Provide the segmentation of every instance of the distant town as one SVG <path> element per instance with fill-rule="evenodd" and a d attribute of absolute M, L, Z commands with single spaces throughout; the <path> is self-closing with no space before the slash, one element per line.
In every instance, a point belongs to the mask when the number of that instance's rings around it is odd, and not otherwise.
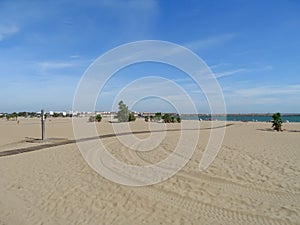
<path fill-rule="evenodd" d="M 117 112 L 103 111 L 85 112 L 73 111 L 69 110 L 71 111 L 45 111 L 45 116 L 48 117 L 88 117 L 92 115 L 99 115 L 99 114 L 103 117 L 115 117 L 117 114 Z M 191 114 L 185 113 L 187 114 L 180 114 L 180 116 L 185 117 L 197 116 L 200 117 L 206 117 L 211 116 L 209 117 L 231 116 L 272 116 L 273 113 L 246 113 L 236 114 L 238 113 L 232 114 L 208 114 L 204 113 L 200 114 Z M 15 117 L 20 117 L 31 118 L 40 117 L 41 115 L 41 111 L 35 112 L 29 112 L 23 111 L 25 112 L 18 112 L 8 113 L 4 112 L 0 113 L 0 118 L 7 118 L 7 119 Z M 131 112 L 133 113 L 135 117 L 147 117 L 156 116 L 154 115 L 158 112 Z M 282 113 L 283 116 L 300 116 L 300 113 Z M 177 115 L 177 113 L 173 112 L 164 112 L 171 115 Z"/>

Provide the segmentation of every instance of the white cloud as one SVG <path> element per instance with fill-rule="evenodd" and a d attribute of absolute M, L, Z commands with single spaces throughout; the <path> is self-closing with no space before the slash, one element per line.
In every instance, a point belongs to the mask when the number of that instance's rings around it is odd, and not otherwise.
<path fill-rule="evenodd" d="M 241 68 L 227 71 L 219 72 L 214 73 L 216 78 L 226 77 L 227 76 L 231 76 L 236 74 L 243 73 L 256 72 L 261 71 L 272 70 L 273 68 L 272 66 L 268 65 L 267 66 L 259 68 L 250 68 L 252 69 L 246 68 Z"/>
<path fill-rule="evenodd" d="M 197 50 L 207 48 L 214 47 L 214 46 L 222 44 L 235 38 L 236 38 L 237 35 L 235 34 L 224 34 L 216 36 L 215 36 L 204 39 L 197 40 L 185 43 L 184 46 L 193 50 Z"/>
<path fill-rule="evenodd" d="M 70 58 L 74 58 L 72 59 L 78 58 L 81 56 L 79 55 L 71 55 Z"/>
<path fill-rule="evenodd" d="M 92 59 L 77 59 L 77 57 L 71 57 L 72 59 L 64 61 L 47 61 L 37 62 L 36 64 L 39 70 L 43 71 L 56 70 L 62 69 L 73 68 L 83 67 L 87 68 L 93 61 Z"/>
<path fill-rule="evenodd" d="M 0 25 L 0 41 L 1 41 L 6 38 L 6 37 L 14 34 L 18 32 L 19 31 L 19 27 L 18 27 L 14 25 L 10 26 L 6 26 Z"/>
<path fill-rule="evenodd" d="M 236 96 L 245 97 L 260 97 L 267 96 L 284 95 L 283 98 L 286 98 L 286 96 L 291 95 L 295 95 L 300 96 L 300 85 L 293 85 L 279 86 L 272 85 L 268 86 L 264 86 L 249 88 L 241 89 L 233 91 L 233 92 Z"/>
<path fill-rule="evenodd" d="M 56 69 L 68 68 L 73 66 L 73 64 L 68 62 L 52 62 L 48 61 L 50 62 L 42 62 L 38 63 L 38 67 L 43 70 Z"/>
<path fill-rule="evenodd" d="M 215 72 L 215 77 L 218 78 L 226 76 L 230 76 L 238 73 L 246 72 L 250 72 L 250 70 L 244 69 L 237 69 L 235 70 L 227 71 L 216 73 Z"/>
<path fill-rule="evenodd" d="M 157 2 L 153 0 L 146 0 L 142 1 L 138 0 L 131 0 L 127 1 L 119 0 L 103 0 L 105 1 L 100 1 L 96 3 L 98 4 L 105 7 L 116 10 L 132 9 L 139 10 L 152 10 L 152 9 L 157 7 Z"/>

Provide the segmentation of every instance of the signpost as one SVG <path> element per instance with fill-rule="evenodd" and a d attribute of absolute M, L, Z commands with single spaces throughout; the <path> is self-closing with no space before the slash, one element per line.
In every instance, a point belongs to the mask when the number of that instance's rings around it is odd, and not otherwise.
<path fill-rule="evenodd" d="M 41 113 L 41 120 L 42 134 L 42 140 L 44 140 L 45 134 L 45 118 L 44 111 L 42 108 Z"/>

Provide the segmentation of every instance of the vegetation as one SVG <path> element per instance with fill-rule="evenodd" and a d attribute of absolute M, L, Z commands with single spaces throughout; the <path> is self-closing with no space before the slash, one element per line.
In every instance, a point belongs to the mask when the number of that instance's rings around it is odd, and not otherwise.
<path fill-rule="evenodd" d="M 272 126 L 274 129 L 274 130 L 278 131 L 282 131 L 282 120 L 281 115 L 279 112 L 272 115 L 273 120 L 272 121 Z"/>
<path fill-rule="evenodd" d="M 17 121 L 18 115 L 16 112 L 14 112 L 10 114 L 6 114 L 5 116 L 7 120 L 10 120 L 11 118 L 15 118 L 13 119 Z"/>
<path fill-rule="evenodd" d="M 136 118 L 135 117 L 133 113 L 129 111 L 128 106 L 126 106 L 126 104 L 122 101 L 120 101 L 119 104 L 119 111 L 117 113 L 117 117 L 119 122 L 126 122 L 135 121 Z"/>
<path fill-rule="evenodd" d="M 134 113 L 130 113 L 129 116 L 129 121 L 135 121 L 136 120 L 136 116 L 135 118 Z"/>
<path fill-rule="evenodd" d="M 89 122 L 101 122 L 102 118 L 103 117 L 99 114 L 95 115 L 97 116 L 90 116 L 89 118 Z"/>
<path fill-rule="evenodd" d="M 17 117 L 22 117 L 26 118 L 31 117 L 29 118 L 39 117 L 41 116 L 40 113 L 32 112 L 27 112 L 23 111 L 25 112 L 20 112 L 16 113 L 18 112 L 8 113 L 2 113 L 2 116 L 1 114 L 0 118 L 4 118 L 4 117 L 8 120 L 12 119 L 16 120 L 19 118 Z M 48 114 L 46 112 L 45 114 L 45 118 L 47 118 Z M 62 117 L 62 114 L 61 115 Z"/>
<path fill-rule="evenodd" d="M 171 123 L 171 118 L 170 114 L 164 114 L 162 117 L 163 121 L 166 123 Z"/>
<path fill-rule="evenodd" d="M 146 116 L 145 117 L 145 122 L 150 122 L 148 121 L 152 122 L 155 121 L 153 122 L 158 122 L 162 120 L 163 120 L 164 123 L 173 123 L 178 122 L 176 123 L 181 123 L 181 119 L 179 115 L 180 114 L 173 114 L 171 115 L 167 113 L 165 114 L 160 113 L 162 112 L 158 112 L 153 116 L 154 115 Z"/>

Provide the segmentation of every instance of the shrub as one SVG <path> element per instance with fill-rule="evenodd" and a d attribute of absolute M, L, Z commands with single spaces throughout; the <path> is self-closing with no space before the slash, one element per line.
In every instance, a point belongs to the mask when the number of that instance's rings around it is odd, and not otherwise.
<path fill-rule="evenodd" d="M 272 121 L 272 126 L 274 129 L 274 130 L 278 131 L 282 131 L 282 122 L 281 115 L 279 112 L 272 115 L 273 120 Z"/>
<path fill-rule="evenodd" d="M 102 118 L 103 117 L 99 114 L 98 113 L 95 117 L 95 121 L 97 122 L 101 122 Z"/>
<path fill-rule="evenodd" d="M 135 118 L 134 114 L 129 111 L 128 106 L 126 106 L 126 104 L 122 101 L 120 101 L 119 104 L 119 110 L 117 114 L 118 121 L 121 122 L 135 121 L 136 118 Z"/>
<path fill-rule="evenodd" d="M 177 114 L 176 116 L 172 116 L 169 114 L 165 114 L 161 117 L 165 123 L 173 123 L 177 122 L 180 123 L 181 121 L 181 119 L 179 115 Z"/>
<path fill-rule="evenodd" d="M 101 122 L 102 118 L 103 117 L 99 114 L 95 116 L 90 116 L 89 118 L 89 122 Z"/>
<path fill-rule="evenodd" d="M 95 122 L 95 116 L 90 116 L 88 121 L 91 122 Z"/>
<path fill-rule="evenodd" d="M 136 120 L 136 116 L 135 118 L 134 113 L 130 113 L 129 116 L 129 121 L 135 121 Z"/>
<path fill-rule="evenodd" d="M 162 117 L 163 121 L 166 123 L 170 123 L 171 121 L 171 116 L 168 114 L 164 114 Z"/>

